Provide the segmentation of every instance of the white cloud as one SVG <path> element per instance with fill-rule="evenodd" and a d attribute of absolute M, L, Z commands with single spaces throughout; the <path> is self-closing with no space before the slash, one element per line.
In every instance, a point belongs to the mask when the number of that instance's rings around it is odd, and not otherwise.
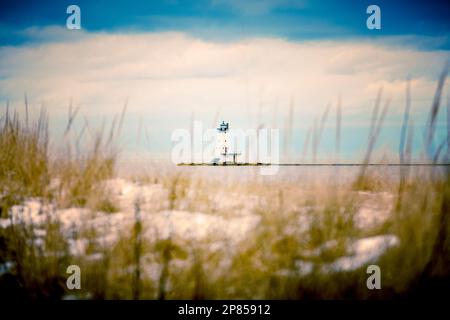
<path fill-rule="evenodd" d="M 433 96 L 437 78 L 445 62 L 450 56 L 448 51 L 427 51 L 366 41 L 313 41 L 295 42 L 272 38 L 257 38 L 231 42 L 215 42 L 203 40 L 179 33 L 152 33 L 120 34 L 84 33 L 81 37 L 62 42 L 49 42 L 38 45 L 0 48 L 0 94 L 17 104 L 22 103 L 24 91 L 35 104 L 44 103 L 51 114 L 66 112 L 69 99 L 73 98 L 84 114 L 108 114 L 120 112 L 126 97 L 130 98 L 129 112 L 147 115 L 159 119 L 173 116 L 189 118 L 193 110 L 200 117 L 213 118 L 217 108 L 224 114 L 247 121 L 250 115 L 256 115 L 261 102 L 263 114 L 270 118 L 277 100 L 280 115 L 284 113 L 292 96 L 295 103 L 296 115 L 300 116 L 320 113 L 326 104 L 341 94 L 344 102 L 344 113 L 359 110 L 368 115 L 378 88 L 382 85 L 398 104 L 392 107 L 403 107 L 405 80 L 408 76 L 412 78 L 412 91 L 413 99 L 427 102 L 422 105 L 428 108 L 428 102 Z M 60 38 L 64 31 L 51 28 L 51 32 Z M 28 32 L 40 33 L 34 29 Z"/>

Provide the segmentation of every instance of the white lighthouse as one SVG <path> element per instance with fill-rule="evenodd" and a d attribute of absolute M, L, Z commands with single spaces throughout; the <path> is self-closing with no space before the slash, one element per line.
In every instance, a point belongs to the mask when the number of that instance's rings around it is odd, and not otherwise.
<path fill-rule="evenodd" d="M 218 157 L 215 162 L 226 163 L 226 157 L 229 151 L 229 145 L 230 147 L 229 138 L 229 124 L 222 121 L 222 122 L 217 129 L 218 133 L 217 137 L 216 150 L 216 154 Z"/>
<path fill-rule="evenodd" d="M 217 129 L 218 133 L 215 152 L 216 156 L 213 160 L 213 164 L 220 164 L 227 165 L 227 159 L 232 159 L 228 163 L 237 164 L 236 157 L 240 154 L 235 152 L 230 152 L 230 141 L 229 128 L 229 124 L 222 121 L 222 122 Z"/>

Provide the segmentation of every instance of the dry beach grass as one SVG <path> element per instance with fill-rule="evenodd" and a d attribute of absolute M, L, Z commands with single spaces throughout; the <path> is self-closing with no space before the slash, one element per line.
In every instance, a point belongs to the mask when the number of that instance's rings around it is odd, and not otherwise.
<path fill-rule="evenodd" d="M 0 296 L 11 298 L 34 299 L 182 299 L 271 298 L 275 299 L 392 298 L 421 295 L 430 296 L 449 284 L 450 239 L 449 234 L 450 176 L 447 166 L 411 167 L 369 167 L 377 138 L 389 105 L 387 101 L 380 112 L 381 91 L 374 108 L 364 165 L 356 169 L 334 168 L 325 173 L 313 168 L 283 168 L 276 177 L 258 176 L 256 167 L 175 167 L 168 170 L 156 167 L 149 173 L 131 177 L 120 176 L 115 171 L 117 156 L 113 141 L 120 131 L 122 115 L 106 130 L 84 140 L 82 151 L 76 151 L 80 136 L 70 127 L 77 113 L 70 110 L 64 145 L 55 151 L 49 148 L 47 115 L 43 111 L 38 118 L 21 120 L 18 114 L 7 109 L 0 121 Z M 448 161 L 448 146 L 432 148 L 436 117 L 441 105 L 441 92 L 446 76 L 445 71 L 439 81 L 427 128 L 427 161 L 436 164 Z M 403 164 L 411 164 L 411 124 L 407 106 L 401 135 L 400 158 Z M 72 264 L 79 265 L 82 271 L 82 290 L 71 291 L 66 288 L 66 267 Z M 382 290 L 368 290 L 366 267 L 370 264 L 378 264 L 382 271 Z M 312 135 L 317 148 L 321 135 L 319 127 Z M 340 110 L 336 125 L 340 129 Z M 223 179 L 217 184 L 218 171 Z"/>

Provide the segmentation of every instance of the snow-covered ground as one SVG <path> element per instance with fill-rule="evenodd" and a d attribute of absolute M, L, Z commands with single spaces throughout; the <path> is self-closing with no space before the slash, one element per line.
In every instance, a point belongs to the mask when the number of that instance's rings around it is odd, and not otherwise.
<path fill-rule="evenodd" d="M 36 244 L 40 245 L 46 234 L 46 226 L 49 221 L 59 221 L 63 235 L 67 239 L 71 255 L 78 256 L 85 255 L 89 240 L 83 237 L 83 230 L 95 230 L 97 242 L 107 247 L 111 247 L 124 235 L 131 235 L 137 219 L 142 223 L 144 238 L 150 241 L 169 238 L 192 243 L 207 243 L 210 249 L 225 244 L 229 250 L 234 251 L 251 238 L 261 221 L 261 217 L 253 209 L 264 200 L 252 195 L 233 193 L 212 195 L 210 200 L 215 210 L 223 212 L 234 212 L 229 215 L 190 211 L 186 209 L 168 210 L 168 198 L 169 190 L 161 184 L 143 184 L 124 179 L 113 179 L 104 182 L 109 194 L 119 205 L 121 211 L 113 213 L 96 212 L 83 208 L 58 208 L 51 204 L 44 204 L 38 199 L 29 199 L 22 204 L 12 207 L 9 218 L 0 220 L 0 228 L 6 228 L 12 224 L 24 223 L 33 227 Z M 353 270 L 376 260 L 389 248 L 398 245 L 399 239 L 394 235 L 381 235 L 373 237 L 349 240 L 345 256 L 341 257 L 329 264 L 322 266 L 323 272 L 332 272 Z M 359 192 L 358 196 L 362 201 L 354 217 L 356 227 L 363 230 L 383 224 L 389 217 L 394 199 L 388 192 L 380 193 Z M 310 219 L 300 212 L 308 210 L 299 210 L 299 226 L 289 225 L 285 228 L 286 232 L 305 232 L 309 227 Z M 299 260 L 296 263 L 301 275 L 305 275 L 312 271 L 312 263 Z M 101 253 L 91 255 L 92 260 L 101 258 Z M 323 245 L 332 247 L 333 243 L 327 243 Z M 318 254 L 319 248 L 312 254 Z"/>
<path fill-rule="evenodd" d="M 369 263 L 375 262 L 386 250 L 399 244 L 399 240 L 397 236 L 393 235 L 378 235 L 380 236 L 369 237 L 356 240 L 348 246 L 349 256 L 339 258 L 332 263 L 323 267 L 325 272 L 330 271 L 349 271 L 357 269 Z"/>

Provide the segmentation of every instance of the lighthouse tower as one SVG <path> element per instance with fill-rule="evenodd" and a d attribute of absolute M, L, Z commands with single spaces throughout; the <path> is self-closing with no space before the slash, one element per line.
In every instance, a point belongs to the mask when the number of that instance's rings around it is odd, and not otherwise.
<path fill-rule="evenodd" d="M 234 165 L 238 164 L 237 157 L 242 154 L 235 151 L 237 150 L 230 150 L 230 144 L 231 146 L 230 140 L 231 138 L 229 132 L 229 124 L 223 121 L 217 129 L 218 133 L 216 142 L 215 157 L 211 162 L 215 165 L 220 164 L 227 165 L 229 164 Z"/>
<path fill-rule="evenodd" d="M 223 121 L 219 126 L 217 129 L 218 133 L 216 149 L 216 153 L 219 157 L 219 161 L 223 163 L 226 163 L 226 159 L 228 154 L 229 154 L 229 144 L 230 146 L 228 133 L 229 131 L 229 124 Z"/>

